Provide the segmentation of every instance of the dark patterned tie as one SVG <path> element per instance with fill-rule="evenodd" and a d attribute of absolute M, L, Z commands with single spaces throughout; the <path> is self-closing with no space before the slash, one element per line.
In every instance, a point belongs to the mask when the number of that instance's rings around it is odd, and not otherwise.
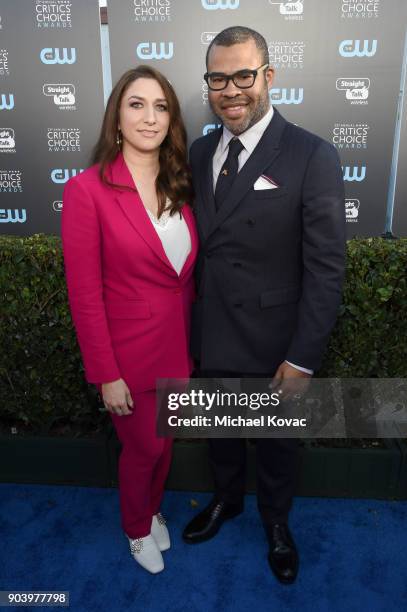
<path fill-rule="evenodd" d="M 244 146 L 238 138 L 233 138 L 229 143 L 229 148 L 228 155 L 220 171 L 215 190 L 215 200 L 216 210 L 219 210 L 223 202 L 227 196 L 230 190 L 238 172 L 238 157 Z"/>

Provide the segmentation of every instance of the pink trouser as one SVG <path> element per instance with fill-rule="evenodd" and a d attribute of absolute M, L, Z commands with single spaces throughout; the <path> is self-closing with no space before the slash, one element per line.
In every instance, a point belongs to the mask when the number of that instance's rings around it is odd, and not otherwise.
<path fill-rule="evenodd" d="M 156 392 L 152 390 L 136 394 L 132 393 L 132 397 L 134 404 L 132 414 L 122 416 L 110 414 L 122 447 L 118 470 L 121 519 L 124 532 L 131 538 L 139 538 L 149 535 L 151 531 L 152 518 L 159 510 L 164 491 L 164 486 L 171 462 L 172 438 L 157 438 L 156 433 Z"/>

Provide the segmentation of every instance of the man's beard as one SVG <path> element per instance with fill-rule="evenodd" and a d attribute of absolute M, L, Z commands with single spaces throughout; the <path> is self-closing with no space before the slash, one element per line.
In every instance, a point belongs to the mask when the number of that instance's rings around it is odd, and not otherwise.
<path fill-rule="evenodd" d="M 257 102 L 250 101 L 248 105 L 248 112 L 246 117 L 239 123 L 235 121 L 231 121 L 228 119 L 223 117 L 217 113 L 211 105 L 213 111 L 221 120 L 227 129 L 236 136 L 238 136 L 244 132 L 256 123 L 266 114 L 270 107 L 269 102 L 268 89 L 266 86 Z"/>

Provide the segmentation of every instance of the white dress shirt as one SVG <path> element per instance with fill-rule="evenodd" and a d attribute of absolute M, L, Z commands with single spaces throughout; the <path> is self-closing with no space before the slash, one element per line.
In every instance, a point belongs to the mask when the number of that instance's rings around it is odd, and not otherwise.
<path fill-rule="evenodd" d="M 239 139 L 244 147 L 240 153 L 238 159 L 238 173 L 256 147 L 273 116 L 274 110 L 270 104 L 270 108 L 264 116 L 256 123 L 244 132 L 239 135 Z M 230 140 L 236 136 L 229 131 L 227 127 L 223 125 L 222 135 L 220 139 L 213 158 L 213 189 L 215 193 L 216 183 L 221 169 L 228 155 L 228 148 Z M 311 375 L 313 374 L 313 370 L 308 369 L 290 362 L 286 360 L 286 363 L 301 371 Z"/>
<path fill-rule="evenodd" d="M 170 262 L 177 273 L 179 275 L 191 250 L 191 239 L 188 227 L 184 218 L 177 213 L 170 217 L 168 212 L 164 212 L 159 220 L 146 208 L 149 217 L 162 243 L 165 252 Z"/>

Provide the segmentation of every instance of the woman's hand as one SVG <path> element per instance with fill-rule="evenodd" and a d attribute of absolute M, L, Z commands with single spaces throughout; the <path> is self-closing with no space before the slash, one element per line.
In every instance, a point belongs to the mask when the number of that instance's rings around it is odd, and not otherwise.
<path fill-rule="evenodd" d="M 132 414 L 132 412 L 129 408 L 133 408 L 133 401 L 129 389 L 124 380 L 121 378 L 115 381 L 107 383 L 103 383 L 101 386 L 102 396 L 104 404 L 107 410 L 113 414 L 116 414 L 120 416 Z"/>

